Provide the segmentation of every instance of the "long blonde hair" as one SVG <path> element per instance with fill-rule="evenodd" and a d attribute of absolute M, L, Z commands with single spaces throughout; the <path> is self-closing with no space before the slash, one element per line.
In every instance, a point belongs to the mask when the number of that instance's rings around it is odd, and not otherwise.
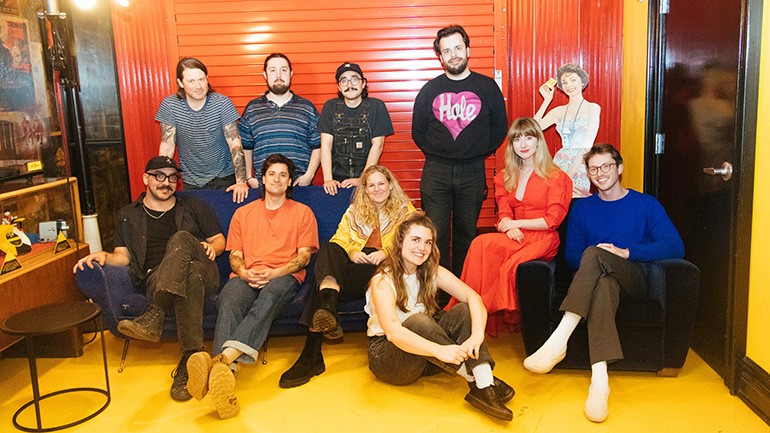
<path fill-rule="evenodd" d="M 437 232 L 434 224 L 422 211 L 412 213 L 405 218 L 399 226 L 395 239 L 394 244 L 387 257 L 380 266 L 379 271 L 389 276 L 395 286 L 396 298 L 396 306 L 402 311 L 407 312 L 408 294 L 403 278 L 406 273 L 406 269 L 402 252 L 405 237 L 411 226 L 421 226 L 429 229 L 433 239 L 430 254 L 426 261 L 418 267 L 416 272 L 419 285 L 418 297 L 417 302 L 423 304 L 427 314 L 432 315 L 438 308 L 436 300 L 437 287 L 436 282 L 438 271 L 440 255 L 436 241 Z"/>
<path fill-rule="evenodd" d="M 364 224 L 370 227 L 379 227 L 379 213 L 376 206 L 369 197 L 366 191 L 366 183 L 369 176 L 376 172 L 382 173 L 389 183 L 391 188 L 388 198 L 381 211 L 391 220 L 396 221 L 402 214 L 400 210 L 405 207 L 410 200 L 398 183 L 393 173 L 386 167 L 379 165 L 372 165 L 365 169 L 361 174 L 359 184 L 354 193 L 352 204 L 356 218 Z"/>
<path fill-rule="evenodd" d="M 537 176 L 545 180 L 549 179 L 560 169 L 554 162 L 548 150 L 542 130 L 538 122 L 532 118 L 528 117 L 521 117 L 514 120 L 508 132 L 507 138 L 508 144 L 505 155 L 504 182 L 504 188 L 511 193 L 516 186 L 521 169 L 523 165 L 523 161 L 516 153 L 514 149 L 514 139 L 524 136 L 528 136 L 537 138 L 537 146 L 533 155 L 534 161 L 534 171 Z"/>

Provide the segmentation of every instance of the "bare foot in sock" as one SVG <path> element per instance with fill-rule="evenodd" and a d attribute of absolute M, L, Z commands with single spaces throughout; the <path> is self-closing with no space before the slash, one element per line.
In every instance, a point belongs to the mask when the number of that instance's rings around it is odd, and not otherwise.
<path fill-rule="evenodd" d="M 563 360 L 566 354 L 566 347 L 555 349 L 549 345 L 545 344 L 534 353 L 525 359 L 523 364 L 525 368 L 532 372 L 543 374 L 550 372 L 556 364 Z"/>

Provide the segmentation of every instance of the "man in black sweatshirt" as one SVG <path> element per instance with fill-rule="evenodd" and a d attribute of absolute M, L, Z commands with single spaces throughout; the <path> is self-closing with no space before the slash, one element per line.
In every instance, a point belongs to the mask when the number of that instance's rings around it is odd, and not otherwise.
<path fill-rule="evenodd" d="M 412 138 L 426 156 L 420 187 L 422 208 L 437 227 L 437 243 L 441 256 L 441 265 L 460 276 L 468 248 L 476 233 L 476 226 L 482 203 L 486 194 L 485 158 L 494 152 L 502 142 L 507 132 L 507 119 L 503 97 L 500 89 L 493 79 L 468 69 L 469 38 L 462 26 L 452 25 L 438 31 L 434 44 L 434 49 L 445 70 L 443 74 L 426 83 L 416 97 L 413 111 Z"/>

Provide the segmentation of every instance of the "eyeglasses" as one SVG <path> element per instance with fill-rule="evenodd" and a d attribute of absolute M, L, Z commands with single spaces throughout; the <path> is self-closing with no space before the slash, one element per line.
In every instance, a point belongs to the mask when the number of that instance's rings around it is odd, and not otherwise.
<path fill-rule="evenodd" d="M 589 167 L 588 166 L 587 171 L 589 175 L 594 176 L 598 174 L 598 173 L 600 169 L 602 173 L 606 173 L 609 172 L 612 166 L 617 166 L 617 163 L 606 163 L 599 166 L 595 166 Z"/>
<path fill-rule="evenodd" d="M 342 78 L 338 83 L 343 86 L 345 86 L 349 83 L 355 86 L 359 84 L 362 80 L 363 79 L 357 76 L 353 77 L 348 79 L 349 78 Z"/>
<path fill-rule="evenodd" d="M 146 174 L 153 177 L 159 182 L 163 182 L 167 179 L 168 179 L 170 183 L 176 183 L 179 179 L 179 175 L 175 173 L 174 174 L 166 175 L 165 173 L 161 172 L 146 172 Z"/>

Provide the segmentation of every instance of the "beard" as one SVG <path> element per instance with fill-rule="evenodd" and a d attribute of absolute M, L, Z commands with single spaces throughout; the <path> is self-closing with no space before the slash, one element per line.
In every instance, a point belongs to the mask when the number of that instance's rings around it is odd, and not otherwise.
<path fill-rule="evenodd" d="M 274 82 L 272 85 L 268 84 L 268 89 L 274 94 L 280 96 L 285 94 L 289 89 L 291 84 L 290 81 L 286 83 L 280 82 L 282 83 Z"/>
<path fill-rule="evenodd" d="M 458 75 L 465 71 L 468 65 L 468 58 L 464 58 L 459 65 L 454 66 L 449 64 L 448 62 L 444 64 L 445 70 L 449 73 L 453 75 Z"/>

